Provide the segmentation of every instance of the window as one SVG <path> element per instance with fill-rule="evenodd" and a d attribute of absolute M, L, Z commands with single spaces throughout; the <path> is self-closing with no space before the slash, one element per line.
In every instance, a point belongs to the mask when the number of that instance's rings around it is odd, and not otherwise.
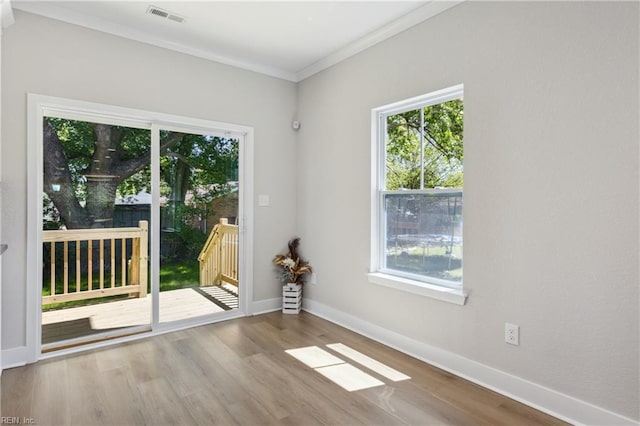
<path fill-rule="evenodd" d="M 462 291 L 463 236 L 462 231 L 463 191 L 463 85 L 452 87 L 373 110 L 374 188 L 372 199 L 372 274 L 374 283 L 381 278 L 419 287 Z"/>

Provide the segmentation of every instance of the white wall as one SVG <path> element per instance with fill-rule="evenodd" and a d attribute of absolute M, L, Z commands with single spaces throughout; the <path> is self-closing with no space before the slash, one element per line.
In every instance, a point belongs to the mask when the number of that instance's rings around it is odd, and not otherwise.
<path fill-rule="evenodd" d="M 315 268 L 318 283 L 305 288 L 306 299 L 415 340 L 489 366 L 632 419 L 639 420 L 639 252 L 638 9 L 638 3 L 467 2 L 300 83 L 298 97 L 299 106 L 298 219 L 303 252 Z M 465 142 L 464 283 L 469 295 L 467 305 L 462 307 L 370 284 L 367 279 L 370 239 L 370 109 L 460 83 L 465 84 Z M 517 348 L 503 343 L 506 320 L 521 326 L 521 344 Z"/>
<path fill-rule="evenodd" d="M 5 30 L 2 40 L 2 122 L 3 240 L 12 248 L 3 255 L 3 269 L 2 349 L 6 351 L 25 346 L 25 305 L 26 231 L 27 151 L 26 98 L 28 92 L 161 112 L 251 126 L 255 129 L 255 159 L 254 194 L 270 194 L 270 207 L 255 207 L 254 280 L 254 301 L 277 298 L 280 290 L 272 270 L 271 257 L 283 249 L 296 228 L 294 172 L 290 166 L 295 162 L 295 135 L 290 125 L 296 106 L 296 84 L 242 70 L 25 13 L 15 12 L 16 23 Z"/>
<path fill-rule="evenodd" d="M 315 266 L 318 284 L 305 286 L 305 298 L 414 340 L 481 363 L 637 420 L 639 397 L 639 258 L 638 3 L 489 3 L 467 2 L 298 84 L 294 84 L 17 11 L 16 24 L 6 29 L 2 38 L 2 122 L 3 240 L 11 247 L 2 258 L 2 350 L 25 346 L 26 170 L 26 92 L 30 92 L 255 126 L 255 195 L 268 192 L 272 206 L 255 210 L 255 301 L 267 300 L 279 296 L 270 260 L 296 232 L 302 237 L 302 252 Z M 465 286 L 470 295 L 466 307 L 409 295 L 368 283 L 370 195 L 370 108 L 456 84 L 465 83 Z M 502 343 L 505 320 L 521 325 L 521 344 L 518 348 Z M 290 130 L 297 106 L 302 127 L 297 135 Z"/>

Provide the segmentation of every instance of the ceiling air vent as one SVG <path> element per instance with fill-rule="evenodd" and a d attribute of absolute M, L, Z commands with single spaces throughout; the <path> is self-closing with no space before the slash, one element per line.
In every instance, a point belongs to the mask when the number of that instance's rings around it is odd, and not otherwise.
<path fill-rule="evenodd" d="M 180 23 L 184 22 L 185 18 L 179 15 L 171 13 L 155 6 L 149 6 L 146 13 L 156 16 L 174 21 Z"/>

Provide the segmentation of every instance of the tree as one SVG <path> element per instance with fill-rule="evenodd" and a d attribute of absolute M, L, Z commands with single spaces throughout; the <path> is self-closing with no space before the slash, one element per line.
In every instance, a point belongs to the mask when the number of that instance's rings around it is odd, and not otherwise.
<path fill-rule="evenodd" d="M 160 161 L 160 169 L 161 179 L 165 186 L 163 191 L 168 200 L 168 207 L 173 218 L 173 228 L 180 229 L 182 224 L 187 192 L 191 191 L 193 205 L 199 205 L 206 204 L 216 197 L 225 193 L 231 189 L 225 184 L 231 180 L 237 180 L 238 156 L 238 140 L 189 134 L 183 136 L 179 141 L 170 147 Z M 172 136 L 172 132 L 161 132 L 161 141 L 165 141 Z"/>
<path fill-rule="evenodd" d="M 387 120 L 386 163 L 387 190 L 402 189 L 421 189 L 421 170 L 424 169 L 423 188 L 446 187 L 461 187 L 463 182 L 462 166 L 463 158 L 463 100 L 455 99 L 423 108 L 425 126 L 421 126 L 421 110 L 417 109 L 389 116 Z M 424 151 L 421 157 L 421 131 L 424 135 Z"/>
<path fill-rule="evenodd" d="M 148 130 L 48 117 L 44 121 L 43 139 L 44 159 L 44 191 L 55 207 L 61 221 L 68 229 L 108 227 L 112 225 L 116 195 L 133 195 L 145 188 L 150 189 L 150 156 L 151 136 Z M 163 165 L 161 169 L 165 191 L 171 199 L 184 200 L 187 190 L 204 181 L 226 183 L 232 164 L 237 165 L 237 140 L 235 148 L 227 139 L 163 131 L 161 135 L 160 151 Z"/>

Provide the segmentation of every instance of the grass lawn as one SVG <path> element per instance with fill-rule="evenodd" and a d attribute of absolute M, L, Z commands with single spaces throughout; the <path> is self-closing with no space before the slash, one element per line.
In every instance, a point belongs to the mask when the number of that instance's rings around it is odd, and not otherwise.
<path fill-rule="evenodd" d="M 433 277 L 458 282 L 462 280 L 462 246 L 453 246 L 452 256 L 447 252 L 448 246 L 444 245 L 436 245 L 430 247 L 420 246 L 397 248 L 390 249 L 387 255 L 387 265 L 389 268 L 411 273 Z"/>
<path fill-rule="evenodd" d="M 182 261 L 178 263 L 164 264 L 161 263 L 160 272 L 160 291 L 176 290 L 177 289 L 191 287 L 197 287 L 199 284 L 199 263 L 196 259 L 192 261 Z"/>

